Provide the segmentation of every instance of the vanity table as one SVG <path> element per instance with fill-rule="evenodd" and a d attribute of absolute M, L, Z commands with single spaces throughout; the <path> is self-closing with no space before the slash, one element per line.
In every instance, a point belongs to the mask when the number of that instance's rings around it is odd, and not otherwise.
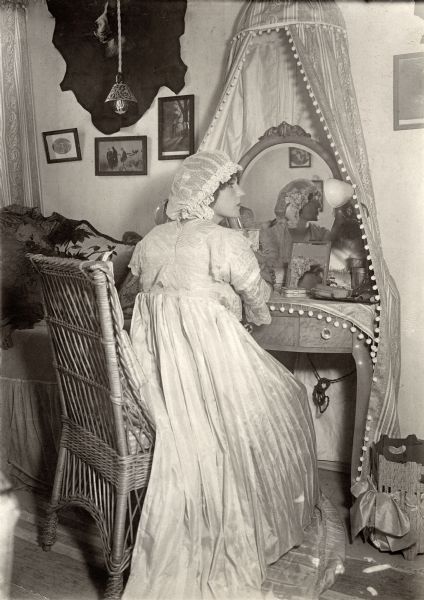
<path fill-rule="evenodd" d="M 274 292 L 268 304 L 272 317 L 272 323 L 253 328 L 252 336 L 265 350 L 310 353 L 352 354 L 355 362 L 357 375 L 356 392 L 356 401 L 352 451 L 351 476 L 352 484 L 355 480 L 357 456 L 360 456 L 364 430 L 367 426 L 366 422 L 372 379 L 372 364 L 371 355 L 373 344 L 371 334 L 375 316 L 373 305 L 306 298 L 288 298 Z"/>
<path fill-rule="evenodd" d="M 356 399 L 352 449 L 351 472 L 352 483 L 358 480 L 358 475 L 361 471 L 366 451 L 372 436 L 369 408 L 369 403 L 374 374 L 374 363 L 377 350 L 375 337 L 376 323 L 379 319 L 376 305 L 330 299 L 317 299 L 299 295 L 290 297 L 284 296 L 274 291 L 268 304 L 272 317 L 271 324 L 253 328 L 253 337 L 265 350 L 301 353 L 324 353 L 334 355 L 337 363 L 337 354 L 352 354 L 356 367 Z M 339 167 L 331 152 L 300 127 L 283 122 L 279 126 L 268 129 L 239 161 L 242 168 L 240 183 L 245 194 L 242 199 L 242 204 L 253 212 L 257 232 L 272 225 L 281 192 L 292 181 L 298 193 L 302 193 L 302 186 L 306 181 L 319 187 L 327 179 L 340 179 Z M 330 204 L 326 202 L 323 194 L 323 201 L 317 221 L 320 226 L 332 231 L 335 213 Z M 290 158 L 290 152 L 298 148 L 308 159 L 304 168 L 293 168 Z M 266 246 L 261 245 L 259 232 L 258 244 L 251 240 L 252 246 L 257 253 L 259 263 L 267 262 L 268 250 Z M 362 249 L 361 231 L 358 224 L 345 238 L 351 243 L 350 234 L 353 230 Z M 341 239 L 333 238 L 332 247 L 340 248 Z M 281 241 L 277 234 L 274 239 Z M 271 271 L 276 265 L 271 263 Z"/>

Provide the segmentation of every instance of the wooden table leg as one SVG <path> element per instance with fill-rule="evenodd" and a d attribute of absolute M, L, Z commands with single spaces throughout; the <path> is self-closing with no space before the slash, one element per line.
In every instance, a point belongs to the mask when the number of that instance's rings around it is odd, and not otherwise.
<path fill-rule="evenodd" d="M 354 430 L 353 437 L 351 461 L 351 483 L 355 483 L 356 478 L 359 474 L 358 469 L 360 463 L 359 459 L 361 455 L 367 414 L 372 380 L 372 361 L 370 355 L 369 349 L 363 341 L 356 339 L 353 344 L 352 354 L 355 361 L 357 374 L 356 400 Z"/>

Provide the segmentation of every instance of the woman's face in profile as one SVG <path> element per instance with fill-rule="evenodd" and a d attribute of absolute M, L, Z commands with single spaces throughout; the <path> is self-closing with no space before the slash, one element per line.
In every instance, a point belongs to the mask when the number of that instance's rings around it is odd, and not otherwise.
<path fill-rule="evenodd" d="M 224 218 L 236 218 L 240 216 L 240 205 L 241 197 L 245 194 L 238 184 L 238 180 L 236 175 L 233 175 L 227 183 L 222 185 L 219 189 L 216 200 L 212 206 L 216 218 L 216 222 L 218 222 Z"/>

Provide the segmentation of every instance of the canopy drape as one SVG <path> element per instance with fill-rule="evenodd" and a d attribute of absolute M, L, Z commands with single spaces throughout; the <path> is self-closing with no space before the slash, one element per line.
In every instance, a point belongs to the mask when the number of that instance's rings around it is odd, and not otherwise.
<path fill-rule="evenodd" d="M 40 184 L 38 162 L 30 62 L 28 55 L 26 19 L 26 9 L 27 1 L 0 0 L 0 178 L 0 206 L 15 204 L 27 206 L 40 206 Z"/>
<path fill-rule="evenodd" d="M 267 129 L 284 121 L 302 126 L 335 155 L 342 178 L 354 185 L 357 215 L 362 230 L 369 268 L 378 303 L 374 307 L 374 327 L 371 335 L 365 334 L 365 342 L 369 344 L 374 370 L 367 419 L 364 427 L 362 452 L 356 458 L 357 478 L 352 490 L 356 496 L 366 488 L 369 471 L 369 446 L 383 434 L 398 435 L 397 400 L 400 371 L 399 293 L 385 263 L 381 245 L 375 202 L 362 127 L 351 72 L 346 29 L 343 17 L 337 5 L 332 1 L 278 2 L 250 1 L 242 13 L 232 43 L 228 71 L 222 95 L 210 126 L 201 144 L 200 149 L 218 148 L 227 151 L 233 160 L 239 160 Z"/>

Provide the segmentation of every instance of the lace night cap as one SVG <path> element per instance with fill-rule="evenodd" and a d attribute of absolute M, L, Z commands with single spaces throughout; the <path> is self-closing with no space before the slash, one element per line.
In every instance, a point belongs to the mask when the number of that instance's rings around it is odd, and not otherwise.
<path fill-rule="evenodd" d="M 217 150 L 215 151 L 201 151 L 187 158 L 177 172 L 174 178 L 166 211 L 168 217 L 172 220 L 192 219 L 196 218 L 208 220 L 213 219 L 214 213 L 210 205 L 214 200 L 214 193 L 220 185 L 228 181 L 234 174 L 242 169 L 240 165 L 232 161 L 225 152 Z"/>
<path fill-rule="evenodd" d="M 321 200 L 321 194 L 318 188 L 314 185 L 313 181 L 305 179 L 296 179 L 282 188 L 279 194 L 275 208 L 275 214 L 286 219 L 289 228 L 294 228 L 298 225 L 300 210 L 309 202 L 311 193 L 313 199 Z"/>

